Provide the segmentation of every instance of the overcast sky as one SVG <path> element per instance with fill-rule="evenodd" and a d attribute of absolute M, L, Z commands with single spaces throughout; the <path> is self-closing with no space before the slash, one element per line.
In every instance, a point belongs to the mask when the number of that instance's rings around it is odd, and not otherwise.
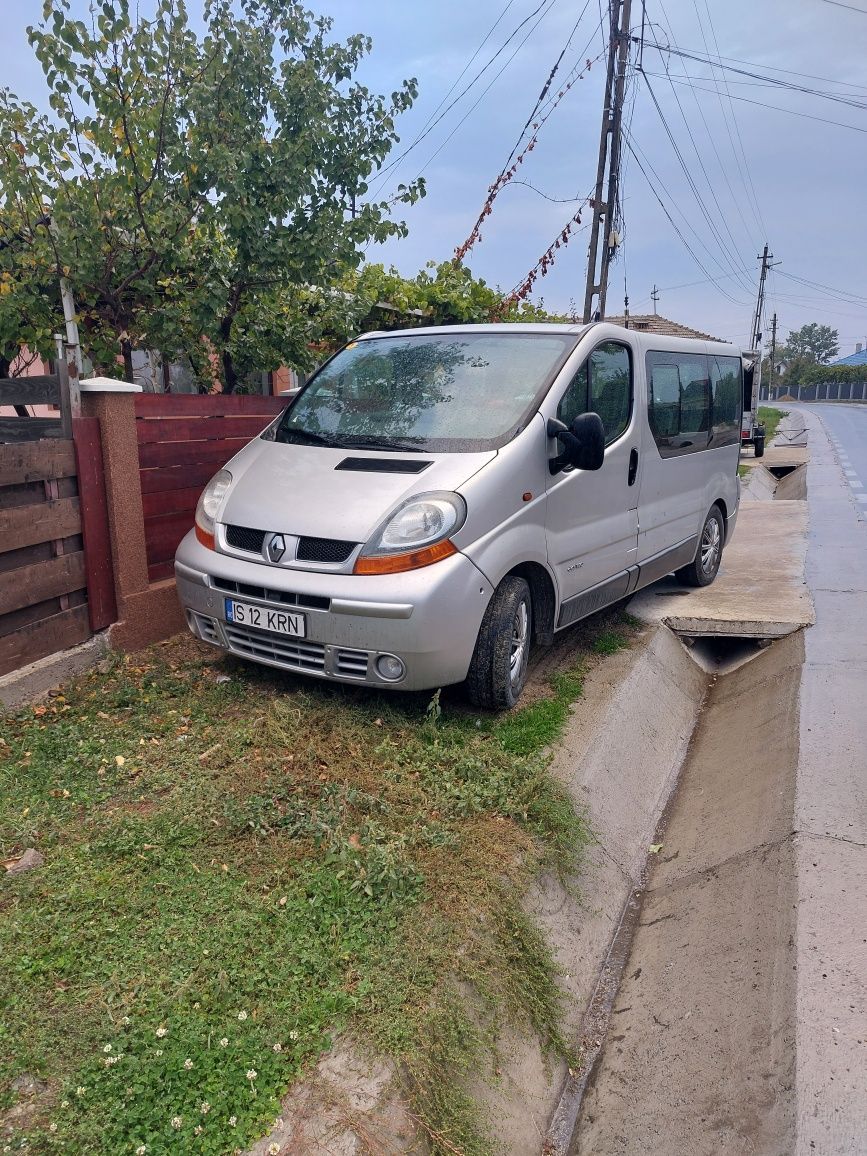
<path fill-rule="evenodd" d="M 866 107 L 854 107 L 727 72 L 728 94 L 718 95 L 709 67 L 644 49 L 645 79 L 634 77 L 631 137 L 668 210 L 695 255 L 686 250 L 633 158 L 625 153 L 625 243 L 611 277 L 607 313 L 622 313 L 625 275 L 632 313 L 651 312 L 650 288 L 660 287 L 659 313 L 721 337 L 746 342 L 759 274 L 757 258 L 766 239 L 780 267 L 769 278 L 768 315 L 776 308 L 781 335 L 812 320 L 838 328 L 842 355 L 867 339 L 867 0 L 850 0 L 865 13 L 822 0 L 647 0 L 646 39 L 747 62 L 736 66 L 843 96 Z M 363 30 L 375 41 L 362 77 L 372 89 L 390 93 L 404 77 L 417 76 L 420 99 L 399 125 L 402 140 L 393 157 L 413 143 L 455 82 L 452 101 L 525 18 L 542 6 L 471 89 L 383 180 L 384 194 L 423 171 L 429 191 L 425 200 L 405 213 L 410 236 L 367 254 L 411 276 L 429 259 L 444 260 L 464 240 L 582 9 L 585 0 L 436 0 L 314 0 L 310 7 L 335 18 L 335 36 Z M 548 199 L 585 197 L 595 179 L 605 61 L 600 61 L 555 110 L 518 176 L 538 189 L 516 184 L 503 190 L 468 262 L 474 273 L 506 290 L 520 283 L 578 206 Z M 42 0 L 1 0 L 0 76 L 20 96 L 45 107 L 44 82 L 26 41 L 25 27 L 41 15 Z M 578 233 L 534 294 L 555 311 L 583 301 L 588 232 Z M 603 52 L 600 0 L 590 0 L 560 68 L 564 77 L 578 60 Z M 707 212 L 703 215 L 654 105 L 653 91 Z M 641 0 L 633 0 L 633 28 L 640 32 Z M 831 294 L 803 285 L 792 276 L 831 287 Z M 488 33 L 490 37 L 461 79 L 457 80 Z M 73 0 L 74 10 L 86 11 L 86 2 Z"/>

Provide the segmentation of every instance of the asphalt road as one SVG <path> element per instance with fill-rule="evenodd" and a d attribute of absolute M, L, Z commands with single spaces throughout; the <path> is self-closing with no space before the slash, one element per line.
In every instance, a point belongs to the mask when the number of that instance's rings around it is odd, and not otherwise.
<path fill-rule="evenodd" d="M 859 508 L 859 518 L 867 523 L 867 405 L 827 404 L 798 406 L 817 416 L 824 425 L 853 498 Z"/>

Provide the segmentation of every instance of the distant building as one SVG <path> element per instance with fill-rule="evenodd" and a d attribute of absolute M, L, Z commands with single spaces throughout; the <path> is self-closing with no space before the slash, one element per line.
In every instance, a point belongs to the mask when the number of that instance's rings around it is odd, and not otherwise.
<path fill-rule="evenodd" d="M 720 339 L 670 320 L 660 315 L 631 315 L 627 318 L 623 316 L 606 317 L 604 321 L 640 332 L 646 332 L 663 335 L 703 339 L 716 341 Z"/>
<path fill-rule="evenodd" d="M 867 366 L 867 349 L 863 348 L 859 342 L 854 353 L 830 363 L 833 366 Z"/>

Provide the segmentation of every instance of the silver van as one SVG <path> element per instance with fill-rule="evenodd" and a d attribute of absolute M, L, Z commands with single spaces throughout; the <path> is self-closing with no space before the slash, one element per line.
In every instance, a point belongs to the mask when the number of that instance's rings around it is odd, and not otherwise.
<path fill-rule="evenodd" d="M 734 530 L 739 500 L 738 466 L 743 379 L 742 354 L 725 343 L 665 337 L 600 323 L 588 325 L 478 325 L 366 334 L 343 348 L 315 374 L 282 415 L 217 473 L 200 497 L 194 528 L 179 545 L 175 565 L 178 592 L 194 635 L 239 656 L 290 671 L 370 686 L 416 690 L 463 682 L 475 704 L 500 710 L 515 705 L 524 685 L 531 643 L 550 644 L 556 632 L 673 571 L 686 583 L 705 586 L 716 577 L 723 546 Z"/>

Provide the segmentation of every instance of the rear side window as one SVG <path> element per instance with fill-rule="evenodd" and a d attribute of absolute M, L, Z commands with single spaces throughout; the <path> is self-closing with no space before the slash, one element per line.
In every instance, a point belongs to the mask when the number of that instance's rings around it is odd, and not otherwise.
<path fill-rule="evenodd" d="M 742 363 L 740 357 L 728 357 L 711 354 L 708 359 L 710 370 L 710 379 L 712 394 L 712 447 L 738 443 L 741 419 L 743 383 L 742 378 Z"/>
<path fill-rule="evenodd" d="M 606 342 L 596 348 L 575 374 L 560 402 L 557 412 L 558 419 L 568 426 L 578 416 L 587 412 L 595 412 L 600 416 L 605 432 L 605 445 L 610 444 L 623 434 L 629 423 L 632 405 L 632 368 L 630 350 L 617 342 Z"/>
<path fill-rule="evenodd" d="M 707 449 L 711 445 L 713 417 L 713 396 L 707 356 L 702 354 L 661 352 L 650 351 L 646 355 L 649 421 L 660 455 L 664 458 Z"/>

